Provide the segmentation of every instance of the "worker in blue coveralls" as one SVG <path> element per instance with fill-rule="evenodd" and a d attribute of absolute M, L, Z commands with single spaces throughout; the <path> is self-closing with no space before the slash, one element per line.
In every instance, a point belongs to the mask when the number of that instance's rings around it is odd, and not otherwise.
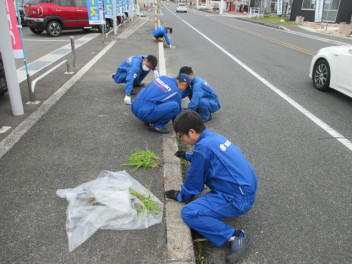
<path fill-rule="evenodd" d="M 162 26 L 157 28 L 152 32 L 153 36 L 158 40 L 162 40 L 160 39 L 164 38 L 166 42 L 169 46 L 171 49 L 171 42 L 168 37 L 168 33 L 172 34 L 173 30 L 172 27 L 171 27 Z"/>
<path fill-rule="evenodd" d="M 125 92 L 124 103 L 131 105 L 131 94 L 135 94 L 132 87 L 141 87 L 145 86 L 141 83 L 150 71 L 153 70 L 156 78 L 160 74 L 156 71 L 156 67 L 158 62 L 157 58 L 153 55 L 141 55 L 139 56 L 132 56 L 128 58 L 123 62 L 119 66 L 116 71 L 111 77 L 113 78 L 116 83 L 125 83 Z"/>
<path fill-rule="evenodd" d="M 217 95 L 211 86 L 209 86 L 207 82 L 198 76 L 194 75 L 192 68 L 188 66 L 183 66 L 179 71 L 179 73 L 184 73 L 189 75 L 191 79 L 191 84 L 186 90 L 182 92 L 182 98 L 189 97 L 190 101 L 188 105 L 187 110 L 194 110 L 200 114 L 204 122 L 210 121 L 212 118 L 211 114 L 215 112 L 221 108 Z"/>
<path fill-rule="evenodd" d="M 180 92 L 186 89 L 190 83 L 191 80 L 187 74 L 179 74 L 176 78 L 172 78 L 165 76 L 161 76 L 152 81 L 149 85 L 141 90 L 132 104 L 131 108 L 132 112 L 136 117 L 145 122 L 145 125 L 149 126 L 149 129 L 155 132 L 165 134 L 170 132 L 165 127 L 168 122 L 176 117 L 182 110 L 181 106 L 182 98 Z"/>
<path fill-rule="evenodd" d="M 251 165 L 246 159 L 238 147 L 233 144 L 223 136 L 206 129 L 203 121 L 200 115 L 194 111 L 186 110 L 179 114 L 174 121 L 174 130 L 178 138 L 187 144 L 194 145 L 193 153 L 189 153 L 179 149 L 175 154 L 177 157 L 185 159 L 191 162 L 190 168 L 188 170 L 180 191 L 176 190 L 169 190 L 165 192 L 165 197 L 181 202 L 185 202 L 190 200 L 196 195 L 201 194 L 204 188 L 204 184 L 208 186 L 210 191 L 196 199 L 186 204 L 182 209 L 181 214 L 185 223 L 191 228 L 213 243 L 217 247 L 221 246 L 229 242 L 230 250 L 225 259 L 229 263 L 233 263 L 240 259 L 244 255 L 249 243 L 249 235 L 243 231 L 236 229 L 220 220 L 224 218 L 236 217 L 247 213 L 252 207 L 254 203 L 257 187 L 257 179 L 256 174 Z"/>

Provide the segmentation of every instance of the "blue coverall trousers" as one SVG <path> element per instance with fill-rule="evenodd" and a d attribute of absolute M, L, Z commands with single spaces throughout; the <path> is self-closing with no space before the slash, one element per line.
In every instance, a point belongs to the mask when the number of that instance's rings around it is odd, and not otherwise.
<path fill-rule="evenodd" d="M 152 123 L 155 127 L 159 128 L 163 128 L 167 123 L 178 115 L 182 110 L 177 102 L 171 101 L 159 104 L 157 105 L 135 100 L 132 105 L 132 111 L 138 118 L 144 122 Z"/>
<path fill-rule="evenodd" d="M 126 83 L 127 72 L 121 70 L 118 68 L 114 75 L 114 81 L 119 84 L 120 83 Z M 125 90 L 125 94 L 131 94 L 132 92 L 133 87 L 132 86 L 129 87 L 124 89 Z M 136 81 L 136 79 L 133 83 L 133 86 L 136 85 L 138 85 L 142 82 L 140 81 Z"/>
<path fill-rule="evenodd" d="M 211 115 L 211 113 L 215 112 L 220 109 L 219 108 L 218 104 L 212 101 L 206 100 L 200 102 L 197 109 L 196 110 L 201 116 L 204 119 L 209 119 Z"/>
<path fill-rule="evenodd" d="M 184 221 L 188 226 L 196 231 L 210 241 L 217 247 L 221 246 L 233 236 L 235 229 L 219 219 L 239 216 L 248 212 L 251 208 L 254 202 L 254 197 L 248 197 L 244 196 L 240 197 L 231 196 L 223 193 L 208 192 L 208 193 L 193 201 L 185 205 L 182 209 L 181 214 Z"/>

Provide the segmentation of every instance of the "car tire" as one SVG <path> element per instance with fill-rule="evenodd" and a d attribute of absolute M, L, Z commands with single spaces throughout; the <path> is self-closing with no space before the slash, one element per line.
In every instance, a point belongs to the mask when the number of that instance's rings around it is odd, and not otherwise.
<path fill-rule="evenodd" d="M 329 90 L 330 78 L 330 70 L 329 63 L 324 59 L 320 59 L 315 65 L 313 70 L 312 77 L 313 84 L 315 88 L 322 91 L 325 91 Z"/>
<path fill-rule="evenodd" d="M 110 30 L 111 26 L 111 24 L 110 20 L 106 20 L 104 27 L 105 25 L 105 32 L 108 32 Z M 99 25 L 99 32 L 102 33 L 102 25 Z"/>
<path fill-rule="evenodd" d="M 44 30 L 43 29 L 35 28 L 30 28 L 30 31 L 34 33 L 34 34 L 38 34 L 38 35 L 42 33 Z"/>
<path fill-rule="evenodd" d="M 48 35 L 50 35 L 52 37 L 56 37 L 60 36 L 62 32 L 62 28 L 61 24 L 57 21 L 53 20 L 55 21 L 50 21 L 47 25 L 46 31 Z"/>

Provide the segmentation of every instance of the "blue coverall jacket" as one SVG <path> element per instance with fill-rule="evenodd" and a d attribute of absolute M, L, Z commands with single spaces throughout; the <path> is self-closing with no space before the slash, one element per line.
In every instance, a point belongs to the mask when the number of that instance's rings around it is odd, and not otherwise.
<path fill-rule="evenodd" d="M 209 187 L 210 191 L 204 195 L 184 206 L 181 213 L 185 223 L 208 239 L 216 246 L 221 246 L 233 236 L 235 229 L 220 220 L 221 218 L 235 217 L 247 213 L 253 205 L 257 188 L 257 178 L 255 172 L 238 147 L 233 144 L 226 138 L 207 129 L 203 132 L 193 148 L 193 154 L 186 152 L 186 159 L 191 162 L 191 166 L 187 172 L 185 180 L 181 186 L 181 190 L 177 197 L 178 202 L 187 201 L 203 191 L 205 185 Z"/>
<path fill-rule="evenodd" d="M 162 26 L 156 29 L 152 32 L 153 36 L 157 38 L 160 37 L 164 37 L 167 44 L 170 45 L 171 45 L 171 42 L 168 37 L 168 31 L 165 26 Z"/>
<path fill-rule="evenodd" d="M 211 86 L 209 86 L 207 82 L 198 76 L 195 76 L 192 80 L 190 87 L 182 92 L 182 96 L 183 98 L 188 96 L 191 101 L 190 102 L 187 109 L 196 111 L 200 114 L 203 119 L 209 119 L 212 113 L 216 112 L 221 107 L 217 96 Z"/>
<path fill-rule="evenodd" d="M 152 123 L 155 127 L 159 128 L 163 128 L 170 120 L 175 118 L 182 110 L 181 105 L 182 98 L 178 88 L 177 79 L 165 76 L 160 76 L 153 81 L 146 87 L 141 90 L 138 94 L 136 98 L 133 102 L 131 108 L 132 112 L 136 117 L 145 122 Z"/>
<path fill-rule="evenodd" d="M 142 66 L 142 60 L 148 56 L 144 55 L 141 55 L 139 56 L 133 56 L 128 58 L 123 62 L 121 64 L 117 69 L 115 74 L 114 75 L 114 81 L 117 83 L 125 83 L 125 94 L 131 94 L 134 85 L 139 85 L 142 81 L 150 71 L 143 71 Z"/>

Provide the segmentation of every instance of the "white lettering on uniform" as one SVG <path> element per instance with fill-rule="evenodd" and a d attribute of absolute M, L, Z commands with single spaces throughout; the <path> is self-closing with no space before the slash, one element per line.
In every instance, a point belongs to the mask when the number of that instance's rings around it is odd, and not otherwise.
<path fill-rule="evenodd" d="M 226 151 L 227 147 L 228 147 L 232 144 L 231 143 L 228 139 L 224 144 L 220 144 L 220 146 L 219 146 L 222 151 Z"/>
<path fill-rule="evenodd" d="M 157 78 L 154 80 L 164 87 L 169 91 L 171 91 L 171 88 L 161 80 L 159 79 L 161 78 Z"/>

